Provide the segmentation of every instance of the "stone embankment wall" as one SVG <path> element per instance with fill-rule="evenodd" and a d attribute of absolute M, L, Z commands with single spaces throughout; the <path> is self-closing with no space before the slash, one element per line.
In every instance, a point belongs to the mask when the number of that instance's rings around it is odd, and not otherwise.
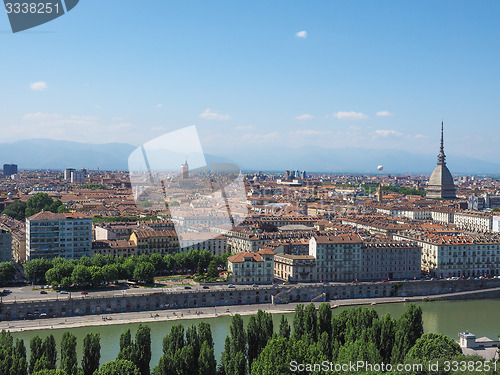
<path fill-rule="evenodd" d="M 306 303 L 312 301 L 316 302 L 348 299 L 386 297 L 397 296 L 401 297 L 412 296 L 436 296 L 441 294 L 472 291 L 478 291 L 477 294 L 455 295 L 452 299 L 469 298 L 483 298 L 498 297 L 499 293 L 492 291 L 482 293 L 481 290 L 491 288 L 500 287 L 500 278 L 490 280 L 452 280 L 359 283 L 299 285 L 284 285 L 249 287 L 238 287 L 234 289 L 176 291 L 168 290 L 153 291 L 140 294 L 109 295 L 67 296 L 56 299 L 13 301 L 3 303 L 1 307 L 0 320 L 11 320 L 37 318 L 42 316 L 53 317 L 111 313 L 134 311 L 143 311 L 164 309 L 213 307 L 217 308 L 222 306 L 251 304 L 301 302 Z M 447 297 L 440 296 L 439 300 Z"/>

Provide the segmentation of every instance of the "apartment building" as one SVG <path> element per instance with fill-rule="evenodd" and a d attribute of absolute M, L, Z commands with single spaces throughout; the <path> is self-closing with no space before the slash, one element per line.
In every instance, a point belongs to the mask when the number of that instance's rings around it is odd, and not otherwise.
<path fill-rule="evenodd" d="M 261 232 L 243 228 L 234 228 L 234 229 L 226 233 L 227 243 L 230 248 L 232 253 L 243 252 L 253 252 L 258 251 L 258 249 L 269 243 L 280 240 L 288 240 L 304 238 L 308 239 L 316 232 L 312 227 L 310 231 L 297 231 Z"/>
<path fill-rule="evenodd" d="M 162 230 L 140 229 L 134 231 L 131 235 L 129 241 L 133 243 L 137 248 L 137 255 L 145 254 L 150 255 L 154 253 L 158 253 L 163 255 L 175 253 L 179 251 L 179 240 L 175 231 L 171 230 Z"/>
<path fill-rule="evenodd" d="M 338 235 L 331 235 L 315 236 L 310 239 L 309 246 L 309 255 L 313 256 L 316 260 L 316 266 L 317 278 L 321 281 L 352 281 L 359 278 L 361 267 L 361 250 L 363 242 L 362 238 L 357 234 L 342 234 Z"/>
<path fill-rule="evenodd" d="M 245 284 L 269 284 L 273 282 L 274 276 L 273 271 L 274 251 L 267 249 L 262 249 L 256 252 L 241 252 L 228 258 L 228 281 L 232 283 Z"/>
<path fill-rule="evenodd" d="M 358 280 L 403 279 L 412 279 L 421 275 L 420 265 L 421 261 L 421 247 L 414 241 L 394 241 L 389 238 L 383 238 L 372 237 L 364 239 L 359 234 L 341 234 L 326 236 L 316 236 L 310 239 L 309 255 L 313 256 L 316 260 L 316 272 L 318 281 L 338 281 L 347 282 Z"/>
<path fill-rule="evenodd" d="M 316 268 L 316 259 L 311 255 L 280 254 L 276 254 L 274 257 L 274 278 L 280 280 L 287 282 L 312 282 L 317 281 Z"/>
<path fill-rule="evenodd" d="M 78 259 L 84 256 L 90 256 L 92 247 L 92 220 L 78 213 L 55 213 L 42 211 L 26 219 L 26 261 L 39 258 L 50 259 L 56 257 L 60 257 L 68 259 Z"/>
<path fill-rule="evenodd" d="M 181 233 L 179 236 L 179 244 L 181 251 L 188 252 L 191 248 L 199 251 L 206 250 L 215 255 L 220 255 L 224 254 L 227 250 L 227 240 L 225 236 L 220 236 L 214 237 L 214 232 L 200 232 L 198 233 L 191 232 L 187 233 Z"/>
<path fill-rule="evenodd" d="M 415 242 L 422 247 L 421 266 L 422 270 L 435 277 L 460 277 L 491 276 L 500 275 L 500 235 L 465 233 L 453 236 L 410 230 L 394 236 L 394 240 L 403 240 Z"/>
<path fill-rule="evenodd" d="M 137 246 L 132 242 L 125 240 L 100 240 L 98 241 L 94 241 L 92 245 L 92 256 L 97 254 L 104 255 L 120 256 L 121 255 L 128 257 L 129 256 L 138 256 Z"/>
<path fill-rule="evenodd" d="M 12 261 L 12 237 L 10 231 L 3 229 L 0 228 L 0 262 L 5 262 Z"/>
<path fill-rule="evenodd" d="M 412 279 L 421 277 L 421 250 L 423 249 L 414 242 L 393 241 L 387 240 L 383 241 L 365 242 L 361 248 L 362 255 L 361 263 L 360 280 L 402 279 Z"/>
<path fill-rule="evenodd" d="M 493 228 L 493 218 L 494 214 L 490 212 L 466 211 L 456 212 L 454 215 L 454 224 L 458 227 L 469 231 L 480 232 L 491 232 Z"/>
<path fill-rule="evenodd" d="M 9 217 L 3 214 L 0 218 L 0 229 L 10 232 L 11 238 L 12 260 L 16 262 L 26 262 L 26 237 L 25 222 L 20 221 Z"/>

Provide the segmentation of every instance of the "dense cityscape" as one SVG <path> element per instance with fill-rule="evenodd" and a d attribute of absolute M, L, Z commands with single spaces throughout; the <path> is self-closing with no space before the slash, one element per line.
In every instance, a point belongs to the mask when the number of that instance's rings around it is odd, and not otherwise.
<path fill-rule="evenodd" d="M 233 315 L 230 334 L 217 366 L 210 324 L 189 327 L 184 340 L 184 326 L 174 327 L 164 340 L 164 353 L 153 370 L 153 374 L 265 374 L 270 363 L 278 374 L 291 370 L 312 373 L 348 370 L 334 367 L 352 359 L 353 351 L 363 351 L 364 366 L 386 362 L 384 366 L 433 359 L 422 354 L 421 346 L 442 348 L 448 357 L 488 360 L 496 359 L 498 342 L 461 331 L 459 343 L 440 335 L 422 333 L 422 312 L 413 304 L 398 322 L 365 310 L 347 310 L 345 318 L 367 335 L 363 344 L 347 331 L 333 333 L 342 320 L 342 315 L 332 317 L 331 309 L 343 300 L 347 304 L 421 300 L 427 297 L 461 299 L 497 296 L 500 273 L 500 179 L 494 177 L 452 176 L 445 162 L 443 127 L 436 167 L 430 176 L 391 175 L 380 165 L 372 175 L 310 173 L 299 171 L 244 173 L 240 178 L 244 186 L 244 195 L 231 194 L 236 176 L 190 172 L 188 160 L 158 188 L 145 186 L 146 176 L 138 189 L 128 171 L 74 170 L 23 170 L 14 164 L 4 164 L 1 182 L 0 211 L 0 281 L 15 290 L 3 289 L 1 317 L 3 321 L 54 319 L 103 314 L 104 323 L 112 313 L 151 311 L 151 319 L 159 317 L 158 311 L 184 311 L 212 307 L 217 318 L 217 307 L 246 305 L 253 314 L 246 330 L 239 314 Z M 89 333 L 84 340 L 83 374 L 150 374 L 151 334 L 149 326 L 139 326 L 134 344 L 129 330 L 120 336 L 120 351 L 116 360 L 100 367 L 100 335 Z M 4 350 L 13 352 L 11 371 L 36 374 L 56 368 L 56 344 L 52 335 L 43 341 L 37 336 L 30 341 L 31 360 L 27 363 L 22 341 L 13 346 L 11 336 L 4 331 Z M 76 336 L 66 332 L 61 341 L 61 371 L 76 375 Z M 276 306 L 291 304 L 295 309 L 292 328 L 282 315 L 278 336 L 273 335 L 272 315 L 261 310 L 262 303 Z M 295 346 L 306 345 L 309 354 L 304 357 L 295 355 Z M 226 193 L 208 189 L 215 184 Z M 363 315 L 366 323 L 359 323 L 357 314 Z M 353 374 L 374 369 L 361 367 Z M 314 368 L 310 363 L 321 363 L 323 367 Z"/>

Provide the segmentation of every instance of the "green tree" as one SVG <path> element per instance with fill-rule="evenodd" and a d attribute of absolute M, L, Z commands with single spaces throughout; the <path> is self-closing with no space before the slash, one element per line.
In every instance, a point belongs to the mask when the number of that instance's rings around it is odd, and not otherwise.
<path fill-rule="evenodd" d="M 380 323 L 380 332 L 379 347 L 379 351 L 385 363 L 390 362 L 391 357 L 394 343 L 395 330 L 396 324 L 395 320 L 387 313 L 381 318 Z"/>
<path fill-rule="evenodd" d="M 318 319 L 315 304 L 311 303 L 306 306 L 304 313 L 304 332 L 306 336 L 309 343 L 316 342 L 317 338 L 317 334 L 318 328 L 317 330 Z"/>
<path fill-rule="evenodd" d="M 78 367 L 77 360 L 76 345 L 77 347 L 77 339 L 75 335 L 69 332 L 64 332 L 61 342 L 61 362 L 60 364 L 61 370 L 65 371 L 69 375 L 76 375 Z"/>
<path fill-rule="evenodd" d="M 2 214 L 18 220 L 23 221 L 25 220 L 26 203 L 21 201 L 22 200 L 15 200 L 11 203 L 10 203 L 2 213 Z"/>
<path fill-rule="evenodd" d="M 91 277 L 91 283 L 93 287 L 97 287 L 103 284 L 105 280 L 104 275 L 103 271 L 102 273 L 102 268 L 98 266 L 91 266 L 89 269 Z"/>
<path fill-rule="evenodd" d="M 246 344 L 247 342 L 245 332 L 243 325 L 243 321 L 240 315 L 236 314 L 232 318 L 230 326 L 230 336 L 226 337 L 225 346 L 221 360 L 221 371 L 224 371 L 225 375 L 245 375 L 246 369 Z"/>
<path fill-rule="evenodd" d="M 408 306 L 406 311 L 398 321 L 396 327 L 394 344 L 392 352 L 392 359 L 393 363 L 401 363 L 410 349 L 422 335 L 423 333 L 422 308 L 412 303 Z"/>
<path fill-rule="evenodd" d="M 133 273 L 134 278 L 142 282 L 148 283 L 152 283 L 154 280 L 155 271 L 154 267 L 151 263 L 147 262 L 144 262 L 137 264 Z"/>
<path fill-rule="evenodd" d="M 212 348 L 214 347 L 214 343 L 210 324 L 205 322 L 201 322 L 198 326 L 198 337 L 200 342 L 202 343 L 205 341 L 207 341 L 209 347 Z"/>
<path fill-rule="evenodd" d="M 109 282 L 113 281 L 118 280 L 119 276 L 119 272 L 118 265 L 114 264 L 107 264 L 102 267 L 102 271 L 103 275 L 105 281 Z"/>
<path fill-rule="evenodd" d="M 94 334 L 90 333 L 85 336 L 83 343 L 83 356 L 82 361 L 83 375 L 93 375 L 95 371 L 99 368 L 99 363 L 101 354 L 100 353 L 101 346 L 100 345 L 100 334 L 98 333 Z"/>
<path fill-rule="evenodd" d="M 259 309 L 257 314 L 251 316 L 247 326 L 247 350 L 249 367 L 251 370 L 252 363 L 266 345 L 273 333 L 273 323 L 271 314 Z"/>
<path fill-rule="evenodd" d="M 140 324 L 136 333 L 134 362 L 137 367 L 142 375 L 150 375 L 151 346 L 151 330 L 149 326 L 144 325 Z"/>
<path fill-rule="evenodd" d="M 294 316 L 293 325 L 293 336 L 292 336 L 295 341 L 301 340 L 305 332 L 305 320 L 304 305 L 299 303 L 296 307 Z"/>
<path fill-rule="evenodd" d="M 139 375 L 141 374 L 139 370 L 136 365 L 132 362 L 127 360 L 118 360 L 105 363 L 94 375 Z"/>
<path fill-rule="evenodd" d="M 0 265 L 0 283 L 6 283 L 13 280 L 16 273 L 16 268 L 12 262 L 1 262 Z"/>
<path fill-rule="evenodd" d="M 217 279 L 219 276 L 219 272 L 216 260 L 211 260 L 208 266 L 207 273 L 207 277 L 210 279 Z"/>
<path fill-rule="evenodd" d="M 34 371 L 36 362 L 43 356 L 42 339 L 38 336 L 34 336 L 30 341 L 30 357 L 29 372 L 31 373 Z"/>
<path fill-rule="evenodd" d="M 25 275 L 30 281 L 35 282 L 45 281 L 45 275 L 48 270 L 52 268 L 52 264 L 49 260 L 45 259 L 35 259 L 28 262 L 24 265 L 24 271 Z"/>
<path fill-rule="evenodd" d="M 134 346 L 132 341 L 130 329 L 128 329 L 120 335 L 120 345 L 119 352 L 117 358 L 117 360 L 125 360 L 134 362 Z"/>
<path fill-rule="evenodd" d="M 332 319 L 332 315 L 331 308 L 330 304 L 325 302 L 326 303 L 321 303 L 318 310 L 318 333 L 321 334 L 324 332 L 328 333 L 329 337 L 331 336 L 332 327 L 331 325 Z"/>
<path fill-rule="evenodd" d="M 283 314 L 281 317 L 281 319 L 279 329 L 279 336 L 288 339 L 290 338 L 291 328 L 287 320 Z"/>
<path fill-rule="evenodd" d="M 79 264 L 75 266 L 72 272 L 71 278 L 74 284 L 82 286 L 90 285 L 92 280 L 92 274 L 89 267 L 85 265 Z"/>
<path fill-rule="evenodd" d="M 421 363 L 441 358 L 450 359 L 463 353 L 458 343 L 444 335 L 431 333 L 425 333 L 418 339 L 415 344 L 408 352 L 405 358 L 405 362 L 414 361 Z"/>
<path fill-rule="evenodd" d="M 267 375 L 271 374 L 276 375 L 290 375 L 290 362 L 292 361 L 290 341 L 284 337 L 276 336 L 275 338 L 271 339 L 258 357 L 253 361 L 251 373 L 253 375 Z"/>
<path fill-rule="evenodd" d="M 30 375 L 68 375 L 62 370 L 51 369 L 47 369 L 43 368 L 45 369 L 37 370 Z"/>
<path fill-rule="evenodd" d="M 56 342 L 53 334 L 51 334 L 45 338 L 42 345 L 43 355 L 47 360 L 47 369 L 56 369 L 57 357 L 57 353 Z"/>
<path fill-rule="evenodd" d="M 198 360 L 198 367 L 199 369 L 198 374 L 201 375 L 216 375 L 216 363 L 213 346 L 211 346 L 206 340 L 202 343 Z"/>
<path fill-rule="evenodd" d="M 203 342 L 200 342 L 196 326 L 192 325 L 193 326 L 188 327 L 186 331 L 186 344 L 192 346 L 194 355 L 197 359 L 199 357 L 201 344 Z"/>

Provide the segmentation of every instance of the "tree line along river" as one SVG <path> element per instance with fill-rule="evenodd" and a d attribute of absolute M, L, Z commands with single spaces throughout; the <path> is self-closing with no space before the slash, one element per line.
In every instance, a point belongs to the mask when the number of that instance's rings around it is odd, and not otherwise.
<path fill-rule="evenodd" d="M 458 333 L 466 330 L 473 333 L 478 337 L 486 336 L 495 340 L 500 334 L 500 324 L 497 319 L 500 308 L 500 299 L 487 299 L 485 300 L 448 301 L 423 302 L 417 303 L 423 311 L 424 332 L 443 333 L 453 339 L 458 339 Z M 129 328 L 134 336 L 139 323 L 129 323 L 131 324 L 100 326 L 93 326 L 74 328 L 69 330 L 77 336 L 77 345 L 78 359 L 80 363 L 83 346 L 83 339 L 87 333 L 100 333 L 101 341 L 101 364 L 115 360 L 119 350 L 119 335 Z M 182 324 L 186 328 L 191 325 L 200 323 L 201 319 L 189 320 L 175 320 L 147 323 L 151 328 L 152 354 L 151 369 L 157 364 L 162 353 L 162 341 L 172 326 Z M 230 316 L 223 316 L 216 318 L 202 319 L 211 325 L 214 343 L 215 355 L 218 362 L 223 350 L 225 337 L 229 334 Z M 38 335 L 43 339 L 50 334 L 54 334 L 59 349 L 62 336 L 66 329 L 60 329 L 12 332 L 14 338 L 23 338 L 28 351 L 29 358 L 29 342 L 31 338 Z M 366 306 L 373 309 L 381 316 L 389 312 L 394 318 L 399 318 L 406 310 L 407 304 L 403 303 Z M 278 330 L 281 314 L 273 314 L 274 330 Z M 340 307 L 331 311 L 335 315 L 350 307 Z M 285 315 L 291 326 L 293 322 L 293 312 Z M 248 322 L 250 316 L 243 316 L 244 324 Z"/>

